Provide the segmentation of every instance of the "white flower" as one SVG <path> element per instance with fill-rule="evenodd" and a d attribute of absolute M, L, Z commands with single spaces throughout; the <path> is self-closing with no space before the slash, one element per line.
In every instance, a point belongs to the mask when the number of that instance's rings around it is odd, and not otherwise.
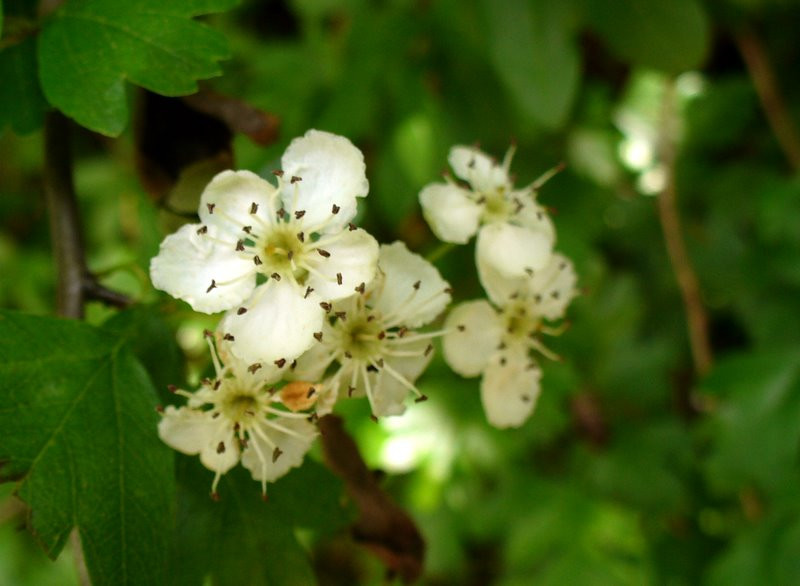
<path fill-rule="evenodd" d="M 167 406 L 158 427 L 159 437 L 171 447 L 187 455 L 199 455 L 203 465 L 216 473 L 212 485 L 212 496 L 217 497 L 217 487 L 220 477 L 240 461 L 262 485 L 262 493 L 266 496 L 266 485 L 287 473 L 291 468 L 299 466 L 317 434 L 316 427 L 308 420 L 314 417 L 306 413 L 293 412 L 299 408 L 308 408 L 313 402 L 315 389 L 306 383 L 304 390 L 307 401 L 299 402 L 292 392 L 297 390 L 288 385 L 280 393 L 268 385 L 279 377 L 275 368 L 253 369 L 229 354 L 227 364 L 220 363 L 212 345 L 211 349 L 216 373 L 215 380 L 205 380 L 201 388 L 192 393 L 181 389 L 171 388 L 176 394 L 187 397 L 189 405 L 179 408 Z"/>
<path fill-rule="evenodd" d="M 221 326 L 236 341 L 230 350 L 247 363 L 280 361 L 296 357 L 311 345 L 313 332 L 320 330 L 324 314 L 321 304 L 349 296 L 373 279 L 379 247 L 371 235 L 349 223 L 356 213 L 357 199 L 369 191 L 362 153 L 345 138 L 312 129 L 291 143 L 282 158 L 283 172 L 277 172 L 277 187 L 248 171 L 226 171 L 217 175 L 202 193 L 199 213 L 202 224 L 186 225 L 163 241 L 159 254 L 151 260 L 150 272 L 154 286 L 188 302 L 195 310 L 210 313 L 231 309 Z"/>
<path fill-rule="evenodd" d="M 427 366 L 432 356 L 432 339 L 443 332 L 418 332 L 414 330 L 430 322 L 443 311 L 451 299 L 449 285 L 429 262 L 409 251 L 401 241 L 381 246 L 376 279 L 362 294 L 333 304 L 330 308 L 329 318 L 316 336 L 318 342 L 293 365 L 294 376 L 308 380 L 319 380 L 333 363 L 337 367 L 324 384 L 317 412 L 322 414 L 330 410 L 340 394 L 367 396 L 374 417 L 401 414 L 405 409 L 404 401 L 410 392 L 420 400 L 425 398 L 413 384 Z"/>
<path fill-rule="evenodd" d="M 562 330 L 546 326 L 542 321 L 562 318 L 567 306 L 576 293 L 576 276 L 571 261 L 559 253 L 553 253 L 549 264 L 529 277 L 518 279 L 502 279 L 492 274 L 492 287 L 486 290 L 495 306 L 484 300 L 467 302 L 454 307 L 445 321 L 446 334 L 443 339 L 444 358 L 454 371 L 466 377 L 483 376 L 481 383 L 481 399 L 488 421 L 493 425 L 500 428 L 520 426 L 532 413 L 540 392 L 541 371 L 531 355 L 534 350 L 549 358 L 558 358 L 540 342 L 540 334 L 557 335 Z"/>
<path fill-rule="evenodd" d="M 536 191 L 555 170 L 523 189 L 515 189 L 508 172 L 515 147 L 510 148 L 502 164 L 498 163 L 477 148 L 456 145 L 450 150 L 449 161 L 456 176 L 467 183 L 470 188 L 465 188 L 453 181 L 431 184 L 423 188 L 419 196 L 424 216 L 437 237 L 443 241 L 464 244 L 477 233 L 476 258 L 478 265 L 489 265 L 505 277 L 522 277 L 526 272 L 542 269 L 549 260 L 555 239 L 553 226 L 546 212 L 535 200 Z"/>

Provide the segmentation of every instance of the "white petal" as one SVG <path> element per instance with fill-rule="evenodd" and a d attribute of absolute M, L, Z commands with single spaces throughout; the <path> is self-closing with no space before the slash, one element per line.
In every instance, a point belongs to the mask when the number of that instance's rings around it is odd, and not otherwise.
<path fill-rule="evenodd" d="M 233 436 L 230 428 L 219 421 L 211 418 L 210 412 L 198 411 L 184 407 L 176 409 L 172 406 L 167 406 L 158 427 L 159 437 L 168 445 L 174 449 L 188 455 L 200 454 L 202 463 L 209 469 L 223 473 L 235 465 L 238 461 L 238 445 L 232 441 Z M 225 450 L 221 453 L 217 453 L 220 441 L 225 444 Z"/>
<path fill-rule="evenodd" d="M 503 222 L 496 222 L 482 226 L 478 233 L 476 259 L 478 263 L 484 262 L 489 264 L 502 274 L 508 277 L 521 277 L 525 275 L 531 270 L 535 271 L 544 267 L 548 262 L 552 252 L 553 241 L 550 236 L 543 232 L 529 229 Z"/>
<path fill-rule="evenodd" d="M 271 223 L 274 219 L 270 213 L 270 202 L 277 190 L 274 186 L 259 176 L 249 171 L 228 171 L 217 174 L 203 191 L 199 211 L 201 222 L 206 225 L 216 225 L 220 232 L 237 239 L 243 235 L 242 227 L 254 225 L 253 211 L 266 222 Z"/>
<path fill-rule="evenodd" d="M 194 310 L 206 313 L 213 313 L 233 307 L 250 297 L 256 282 L 254 263 L 235 252 L 235 242 L 228 247 L 212 240 L 218 236 L 213 226 L 207 226 L 204 234 L 198 234 L 199 224 L 183 225 L 177 232 L 166 237 L 161 244 L 159 253 L 150 262 L 150 275 L 154 286 L 190 304 Z M 213 281 L 214 287 L 209 290 Z"/>
<path fill-rule="evenodd" d="M 425 371 L 433 356 L 433 352 L 429 352 L 425 356 L 425 350 L 430 342 L 426 339 L 410 344 L 404 344 L 398 347 L 405 351 L 419 351 L 419 356 L 390 357 L 384 359 L 385 367 L 376 374 L 373 385 L 373 414 L 378 417 L 402 414 L 406 408 L 406 399 L 412 392 L 407 385 L 400 378 L 413 385 L 416 380 Z M 390 367 L 394 373 L 390 372 Z"/>
<path fill-rule="evenodd" d="M 282 167 L 285 174 L 284 180 L 289 180 L 292 176 L 301 177 L 300 181 L 285 186 L 282 196 L 285 209 L 290 212 L 304 210 L 307 223 L 312 226 L 329 221 L 323 232 L 337 231 L 343 227 L 355 216 L 357 209 L 357 197 L 367 196 L 369 186 L 365 172 L 365 165 L 362 153 L 347 138 L 319 130 L 309 130 L 304 136 L 294 139 L 282 156 Z M 339 213 L 332 215 L 333 205 L 339 206 Z"/>
<path fill-rule="evenodd" d="M 481 399 L 487 419 L 491 425 L 500 428 L 518 427 L 524 423 L 533 411 L 540 392 L 541 371 L 529 358 L 525 352 L 502 352 L 494 355 L 485 370 L 481 385 Z"/>
<path fill-rule="evenodd" d="M 551 219 L 545 208 L 541 206 L 532 200 L 530 192 L 526 191 L 519 191 L 512 194 L 513 201 L 522 203 L 522 207 L 515 213 L 511 219 L 512 222 L 533 230 L 541 232 L 550 237 L 550 239 L 555 243 L 556 235 L 555 228 Z"/>
<path fill-rule="evenodd" d="M 465 377 L 473 377 L 478 375 L 485 369 L 491 355 L 497 351 L 503 333 L 501 318 L 485 299 L 458 304 L 449 314 L 445 322 L 445 328 L 450 331 L 443 336 L 443 347 L 445 360 L 454 371 Z"/>
<path fill-rule="evenodd" d="M 238 441 L 235 437 L 231 426 L 219 430 L 208 444 L 200 453 L 200 461 L 207 468 L 219 473 L 225 473 L 238 463 L 240 454 Z"/>
<path fill-rule="evenodd" d="M 330 379 L 322 382 L 320 392 L 315 408 L 315 412 L 321 417 L 332 412 L 334 406 L 340 396 L 341 384 L 340 380 Z"/>
<path fill-rule="evenodd" d="M 330 256 L 312 255 L 307 261 L 313 270 L 308 279 L 308 285 L 314 289 L 314 295 L 326 301 L 341 299 L 355 294 L 355 288 L 364 283 L 367 287 L 374 278 L 378 260 L 379 248 L 377 241 L 368 233 L 360 228 L 355 230 L 346 230 L 330 237 L 324 237 L 318 241 L 319 248 L 327 252 Z M 339 284 L 337 274 L 341 274 L 343 283 Z"/>
<path fill-rule="evenodd" d="M 272 280 L 260 286 L 252 298 L 242 305 L 248 312 L 240 314 L 237 310 L 229 312 L 220 326 L 222 330 L 235 336 L 229 350 L 240 359 L 249 364 L 259 363 L 266 364 L 282 359 L 289 363 L 311 346 L 314 340 L 313 333 L 321 329 L 324 312 L 317 302 L 311 299 L 305 299 L 303 291 L 284 279 L 278 282 Z"/>
<path fill-rule="evenodd" d="M 486 262 L 479 256 L 477 260 L 478 277 L 489 298 L 496 306 L 501 307 L 505 306 L 511 298 L 520 295 L 527 295 L 531 279 L 527 274 L 521 277 L 508 277 L 499 271 L 492 265 Z"/>
<path fill-rule="evenodd" d="M 528 285 L 529 295 L 536 300 L 536 309 L 543 317 L 553 320 L 561 318 L 570 302 L 577 294 L 576 284 L 577 278 L 573 264 L 568 258 L 559 253 L 554 253 L 551 260 L 545 268 L 535 273 Z"/>
<path fill-rule="evenodd" d="M 279 430 L 265 422 L 259 423 L 260 434 L 254 430 L 249 433 L 249 444 L 245 449 L 242 455 L 242 463 L 251 473 L 255 480 L 264 480 L 271 482 L 286 474 L 291 468 L 300 466 L 317 434 L 316 427 L 304 419 L 278 418 L 274 420 L 275 424 L 290 431 L 291 433 Z M 279 448 L 281 454 L 273 461 L 275 447 Z M 267 436 L 269 441 L 263 439 L 262 434 Z"/>
<path fill-rule="evenodd" d="M 297 362 L 295 366 L 287 375 L 293 380 L 301 380 L 309 382 L 315 382 L 321 380 L 327 368 L 331 363 L 337 348 L 331 339 L 332 337 L 330 333 L 331 329 L 325 322 L 322 329 L 323 335 L 322 341 L 317 341 L 316 338 L 310 348 L 297 358 Z"/>
<path fill-rule="evenodd" d="M 467 242 L 477 231 L 483 207 L 470 199 L 467 191 L 455 185 L 440 183 L 436 183 L 425 186 L 419 195 L 419 199 L 425 219 L 433 232 L 441 241 L 463 244 Z"/>
<path fill-rule="evenodd" d="M 507 186 L 510 182 L 508 175 L 503 166 L 477 148 L 464 146 L 455 146 L 450 151 L 448 159 L 451 166 L 458 177 L 468 182 L 478 192 L 492 191 L 502 186 Z"/>
<path fill-rule="evenodd" d="M 449 283 L 443 279 L 437 269 L 429 262 L 422 257 L 409 251 L 404 243 L 400 241 L 381 246 L 378 264 L 381 274 L 380 282 L 373 289 L 371 305 L 386 317 L 395 316 L 392 322 L 411 328 L 416 328 L 428 323 L 438 316 L 450 302 Z"/>

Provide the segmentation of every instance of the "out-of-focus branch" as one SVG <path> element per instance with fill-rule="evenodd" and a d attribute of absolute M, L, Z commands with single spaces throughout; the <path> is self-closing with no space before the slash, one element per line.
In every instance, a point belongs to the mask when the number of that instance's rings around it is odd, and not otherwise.
<path fill-rule="evenodd" d="M 668 255 L 680 289 L 687 316 L 690 346 L 696 373 L 701 376 L 706 374 L 712 366 L 713 358 L 709 335 L 707 314 L 701 296 L 699 282 L 689 257 L 683 237 L 677 203 L 677 193 L 675 175 L 676 153 L 676 96 L 674 80 L 669 80 L 665 85 L 662 107 L 662 114 L 660 134 L 660 157 L 665 170 L 665 185 L 658 199 L 658 211 Z"/>
<path fill-rule="evenodd" d="M 83 317 L 84 302 L 88 300 L 97 300 L 119 307 L 130 305 L 130 300 L 125 296 L 102 286 L 88 270 L 85 259 L 85 252 L 76 195 L 74 188 L 70 134 L 70 121 L 58 112 L 51 112 L 46 117 L 44 129 L 44 188 L 50 220 L 50 231 L 58 279 L 57 290 L 57 311 L 61 316 L 79 319 Z"/>
<path fill-rule="evenodd" d="M 786 158 L 794 171 L 800 171 L 800 136 L 787 108 L 781 93 L 767 53 L 761 41 L 754 31 L 746 28 L 734 37 L 757 92 L 769 124 Z"/>
<path fill-rule="evenodd" d="M 344 428 L 341 418 L 333 415 L 327 415 L 318 420 L 325 460 L 330 469 L 344 481 L 348 493 L 361 513 L 353 529 L 354 538 L 375 553 L 387 568 L 390 574 L 397 574 L 407 583 L 415 581 L 421 575 L 425 549 L 425 543 L 413 521 L 405 511 L 396 505 L 380 487 L 373 474 L 366 466 L 355 443 Z"/>

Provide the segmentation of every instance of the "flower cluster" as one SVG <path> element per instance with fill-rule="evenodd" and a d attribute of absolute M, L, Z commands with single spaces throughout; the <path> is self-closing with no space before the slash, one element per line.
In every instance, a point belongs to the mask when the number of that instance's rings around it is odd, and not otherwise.
<path fill-rule="evenodd" d="M 167 406 L 159 425 L 160 438 L 179 452 L 199 456 L 202 464 L 215 473 L 211 495 L 216 495 L 220 477 L 240 461 L 263 486 L 299 466 L 317 434 L 315 422 L 342 397 L 366 397 L 374 418 L 404 413 L 408 399 L 426 400 L 415 383 L 432 359 L 435 338 L 443 338 L 445 358 L 455 371 L 467 377 L 483 374 L 482 399 L 490 423 L 502 427 L 520 425 L 534 408 L 541 374 L 530 352 L 550 355 L 539 336 L 558 332 L 543 322 L 561 318 L 575 291 L 575 274 L 570 261 L 553 250 L 555 230 L 546 210 L 535 201 L 538 183 L 516 190 L 509 174 L 513 148 L 500 166 L 476 148 L 454 147 L 449 160 L 458 179 L 430 185 L 419 194 L 424 213 L 436 235 L 449 242 L 464 243 L 477 233 L 477 273 L 490 299 L 460 304 L 446 318 L 443 329 L 427 329 L 450 304 L 452 290 L 435 267 L 400 242 L 380 246 L 370 234 L 353 224 L 359 198 L 366 196 L 369 188 L 362 153 L 346 138 L 313 129 L 290 143 L 272 182 L 247 171 L 225 171 L 215 176 L 200 196 L 199 223 L 186 225 L 165 238 L 149 269 L 153 285 L 204 313 L 225 312 L 209 342 L 215 374 L 194 391 L 171 389 L 188 400 L 184 407 Z"/>
<path fill-rule="evenodd" d="M 557 358 L 541 341 L 541 335 L 556 335 L 562 330 L 544 323 L 562 318 L 570 301 L 576 294 L 576 276 L 571 260 L 553 250 L 556 233 L 547 211 L 535 201 L 538 189 L 555 170 L 525 188 L 515 189 L 508 170 L 515 150 L 511 147 L 500 165 L 476 148 L 457 146 L 450 151 L 449 160 L 457 177 L 467 183 L 460 184 L 451 179 L 425 187 L 420 194 L 420 201 L 431 228 L 441 240 L 465 244 L 477 231 L 476 262 L 479 278 L 491 302 L 479 300 L 459 304 L 449 314 L 445 322 L 444 357 L 454 371 L 466 377 L 482 376 L 481 399 L 488 421 L 496 427 L 518 427 L 531 415 L 539 395 L 541 371 L 533 355 L 534 351 L 546 357 Z"/>

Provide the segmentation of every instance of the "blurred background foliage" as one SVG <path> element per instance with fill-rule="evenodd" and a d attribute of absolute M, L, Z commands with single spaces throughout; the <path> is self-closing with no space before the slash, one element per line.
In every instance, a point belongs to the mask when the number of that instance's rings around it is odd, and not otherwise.
<path fill-rule="evenodd" d="M 543 187 L 539 200 L 554 210 L 559 249 L 574 259 L 583 291 L 569 312 L 570 329 L 551 344 L 564 361 L 544 363 L 543 393 L 534 416 L 520 430 L 494 431 L 483 419 L 476 380 L 460 380 L 438 357 L 419 384 L 431 401 L 411 407 L 405 416 L 372 424 L 361 405 L 345 405 L 342 411 L 369 464 L 387 473 L 382 483 L 419 524 L 428 546 L 423 583 L 432 585 L 625 584 L 800 584 L 800 190 L 796 122 L 800 120 L 799 3 L 790 0 L 326 0 L 244 1 L 231 11 L 204 19 L 229 40 L 231 57 L 207 86 L 279 118 L 280 138 L 265 147 L 246 134 L 225 131 L 157 113 L 168 107 L 128 85 L 132 121 L 118 140 L 83 131 L 77 141 L 76 177 L 90 265 L 104 283 L 144 303 L 164 302 L 163 315 L 195 377 L 205 364 L 201 329 L 215 323 L 154 292 L 146 269 L 163 236 L 195 210 L 199 190 L 216 170 L 229 164 L 266 174 L 276 167 L 287 141 L 313 127 L 346 135 L 365 152 L 371 188 L 360 222 L 384 243 L 403 238 L 416 252 L 433 253 L 438 245 L 421 216 L 416 193 L 440 175 L 452 144 L 476 142 L 499 158 L 514 140 L 518 148 L 512 169 L 524 185 L 563 160 L 568 168 Z M 39 314 L 54 312 L 55 282 L 41 185 L 43 101 L 36 86 L 16 94 L 12 83 L 26 68 L 10 71 L 8 51 L 24 51 L 15 35 L 31 3 L 5 0 L 0 59 L 0 122 L 9 125 L 0 136 L 0 304 Z M 685 242 L 700 285 L 715 362 L 706 376 L 692 361 L 684 305 L 660 226 L 658 197 L 674 183 Z M 5 492 L 0 514 L 0 584 L 65 584 L 76 580 L 67 553 L 52 565 L 20 531 L 19 504 Z M 383 568 L 342 532 L 301 541 L 311 554 L 321 585 L 384 584 Z M 482 295 L 474 273 L 472 245 L 449 250 L 435 262 L 462 300 Z M 162 389 L 172 373 L 155 355 L 152 374 Z M 115 312 L 92 302 L 88 321 L 101 324 Z M 12 61 L 36 69 L 35 59 L 16 55 Z"/>

